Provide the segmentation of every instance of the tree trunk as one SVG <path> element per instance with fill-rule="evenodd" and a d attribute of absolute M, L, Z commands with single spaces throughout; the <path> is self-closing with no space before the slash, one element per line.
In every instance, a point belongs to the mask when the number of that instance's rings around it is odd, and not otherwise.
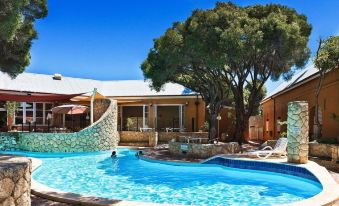
<path fill-rule="evenodd" d="M 245 106 L 244 96 L 242 87 L 238 87 L 240 88 L 237 88 L 236 93 L 238 95 L 234 95 L 234 98 L 236 106 L 235 108 L 236 112 L 236 129 L 234 134 L 234 138 L 240 145 L 245 142 L 244 133 L 248 130 L 249 118 L 253 114 L 255 110 L 254 110 L 258 105 L 258 91 L 260 91 L 261 87 L 256 90 L 251 91 L 251 94 L 247 100 L 247 106 Z"/>
<path fill-rule="evenodd" d="M 321 71 L 320 70 L 320 75 L 318 84 L 315 97 L 315 124 L 317 127 L 316 134 L 315 132 L 315 137 L 316 139 L 320 139 L 322 136 L 322 126 L 319 119 L 319 97 L 323 82 L 325 74 Z"/>
<path fill-rule="evenodd" d="M 240 105 L 239 101 L 236 101 L 236 105 L 237 103 L 238 105 L 235 110 L 236 122 L 235 128 L 234 139 L 236 141 L 241 145 L 244 139 L 243 136 L 245 130 L 244 125 L 245 121 L 244 116 L 244 108 L 240 106 Z"/>
<path fill-rule="evenodd" d="M 216 137 L 216 132 L 217 134 L 216 127 L 216 120 L 218 113 L 215 111 L 211 111 L 210 110 L 208 119 L 209 127 L 209 131 L 208 138 L 209 136 L 209 141 L 213 141 Z"/>
<path fill-rule="evenodd" d="M 245 107 L 243 95 L 243 88 L 241 84 L 236 90 L 233 90 L 235 105 L 235 114 L 236 120 L 235 129 L 233 137 L 234 141 L 237 141 L 240 145 L 242 144 L 244 139 L 243 135 L 245 130 L 244 123 L 245 125 Z"/>
<path fill-rule="evenodd" d="M 209 139 L 209 142 L 211 142 L 216 139 L 216 133 L 217 135 L 216 126 L 216 120 L 221 108 L 222 102 L 222 101 L 217 100 L 215 101 L 209 102 L 208 113 L 208 122 L 209 126 L 208 131 L 209 131 L 208 135 Z"/>

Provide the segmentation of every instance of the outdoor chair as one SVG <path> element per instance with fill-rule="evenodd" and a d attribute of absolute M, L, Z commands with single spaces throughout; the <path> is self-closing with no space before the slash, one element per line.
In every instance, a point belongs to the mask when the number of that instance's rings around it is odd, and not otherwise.
<path fill-rule="evenodd" d="M 265 159 L 273 155 L 281 157 L 286 157 L 286 152 L 288 140 L 287 138 L 279 138 L 273 149 L 271 146 L 266 146 L 260 150 L 253 151 L 248 153 L 249 156 L 256 156 L 261 159 Z"/>

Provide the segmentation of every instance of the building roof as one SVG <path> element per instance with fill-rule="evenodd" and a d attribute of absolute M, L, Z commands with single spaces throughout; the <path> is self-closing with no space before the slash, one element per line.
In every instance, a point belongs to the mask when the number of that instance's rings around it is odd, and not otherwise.
<path fill-rule="evenodd" d="M 293 76 L 291 79 L 282 83 L 275 89 L 265 97 L 262 101 L 263 102 L 275 96 L 283 93 L 297 86 L 299 86 L 307 82 L 310 78 L 314 76 L 318 73 L 318 69 L 313 66 L 315 65 L 311 65 L 307 67 L 302 71 L 301 71 L 294 75 Z"/>
<path fill-rule="evenodd" d="M 149 87 L 150 82 L 142 80 L 123 80 L 103 81 L 87 79 L 67 77 L 63 77 L 59 80 L 53 79 L 54 75 L 39 74 L 31 73 L 23 73 L 18 75 L 15 79 L 11 79 L 7 74 L 0 72 L 0 90 L 20 91 L 27 92 L 45 93 L 62 94 L 70 94 L 85 93 L 93 91 L 96 87 L 100 93 L 107 97 L 126 96 L 168 96 L 189 95 L 193 93 L 187 92 L 186 88 L 180 85 L 172 83 L 168 83 L 164 85 L 163 90 L 157 92 Z"/>

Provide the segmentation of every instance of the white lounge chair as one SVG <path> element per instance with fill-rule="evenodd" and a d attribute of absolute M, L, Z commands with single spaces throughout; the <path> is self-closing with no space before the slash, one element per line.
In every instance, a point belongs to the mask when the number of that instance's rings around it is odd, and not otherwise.
<path fill-rule="evenodd" d="M 260 150 L 255 151 L 247 153 L 250 155 L 248 156 L 254 156 L 254 155 L 261 159 L 265 159 L 271 156 L 271 155 L 275 155 L 281 157 L 286 157 L 286 152 L 288 140 L 287 138 L 279 138 L 276 144 L 273 149 L 271 146 L 266 146 Z"/>

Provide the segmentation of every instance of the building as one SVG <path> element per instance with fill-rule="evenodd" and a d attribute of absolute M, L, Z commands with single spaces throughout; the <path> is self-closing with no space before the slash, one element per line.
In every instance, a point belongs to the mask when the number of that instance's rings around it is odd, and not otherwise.
<path fill-rule="evenodd" d="M 307 101 L 309 105 L 309 133 L 311 140 L 314 136 L 315 130 L 317 129 L 315 123 L 315 94 L 319 78 L 319 73 L 317 69 L 311 66 L 293 76 L 291 80 L 284 82 L 280 85 L 261 102 L 263 113 L 263 125 L 264 129 L 263 136 L 264 140 L 271 139 L 277 139 L 282 132 L 286 132 L 286 125 L 280 125 L 279 122 L 287 120 L 287 116 L 288 102 L 295 101 Z M 324 140 L 331 141 L 338 141 L 339 135 L 339 121 L 334 117 L 339 115 L 339 69 L 335 69 L 326 74 L 320 94 L 319 99 L 319 118 L 322 125 L 322 133 Z"/>
<path fill-rule="evenodd" d="M 47 114 L 51 112 L 51 108 L 63 101 L 45 101 L 44 98 L 48 98 L 53 99 L 54 95 L 61 99 L 71 98 L 80 95 L 90 95 L 94 88 L 97 88 L 98 92 L 108 98 L 117 100 L 118 104 L 118 130 L 123 131 L 140 131 L 144 129 L 152 129 L 158 131 L 172 130 L 193 132 L 202 131 L 206 118 L 206 106 L 201 96 L 187 89 L 180 85 L 171 83 L 165 84 L 163 90 L 157 92 L 149 88 L 149 82 L 141 80 L 97 81 L 99 80 L 65 77 L 58 75 L 51 75 L 27 73 L 19 74 L 16 79 L 12 79 L 7 75 L 0 72 L 0 122 L 2 128 L 6 128 L 6 110 L 4 106 L 5 95 L 10 96 L 16 95 L 18 99 L 18 94 L 37 98 L 41 94 L 41 101 L 27 102 L 21 102 L 19 107 L 15 114 L 13 122 L 18 127 L 26 125 L 32 122 L 42 129 L 48 125 Z M 221 125 L 226 125 L 228 121 L 226 109 L 222 113 Z M 70 119 L 64 117 L 59 122 L 60 127 L 67 125 Z M 83 115 L 78 122 L 86 122 L 86 115 Z M 228 126 L 220 129 L 220 133 L 228 130 Z M 55 120 L 53 124 L 59 123 Z"/>

